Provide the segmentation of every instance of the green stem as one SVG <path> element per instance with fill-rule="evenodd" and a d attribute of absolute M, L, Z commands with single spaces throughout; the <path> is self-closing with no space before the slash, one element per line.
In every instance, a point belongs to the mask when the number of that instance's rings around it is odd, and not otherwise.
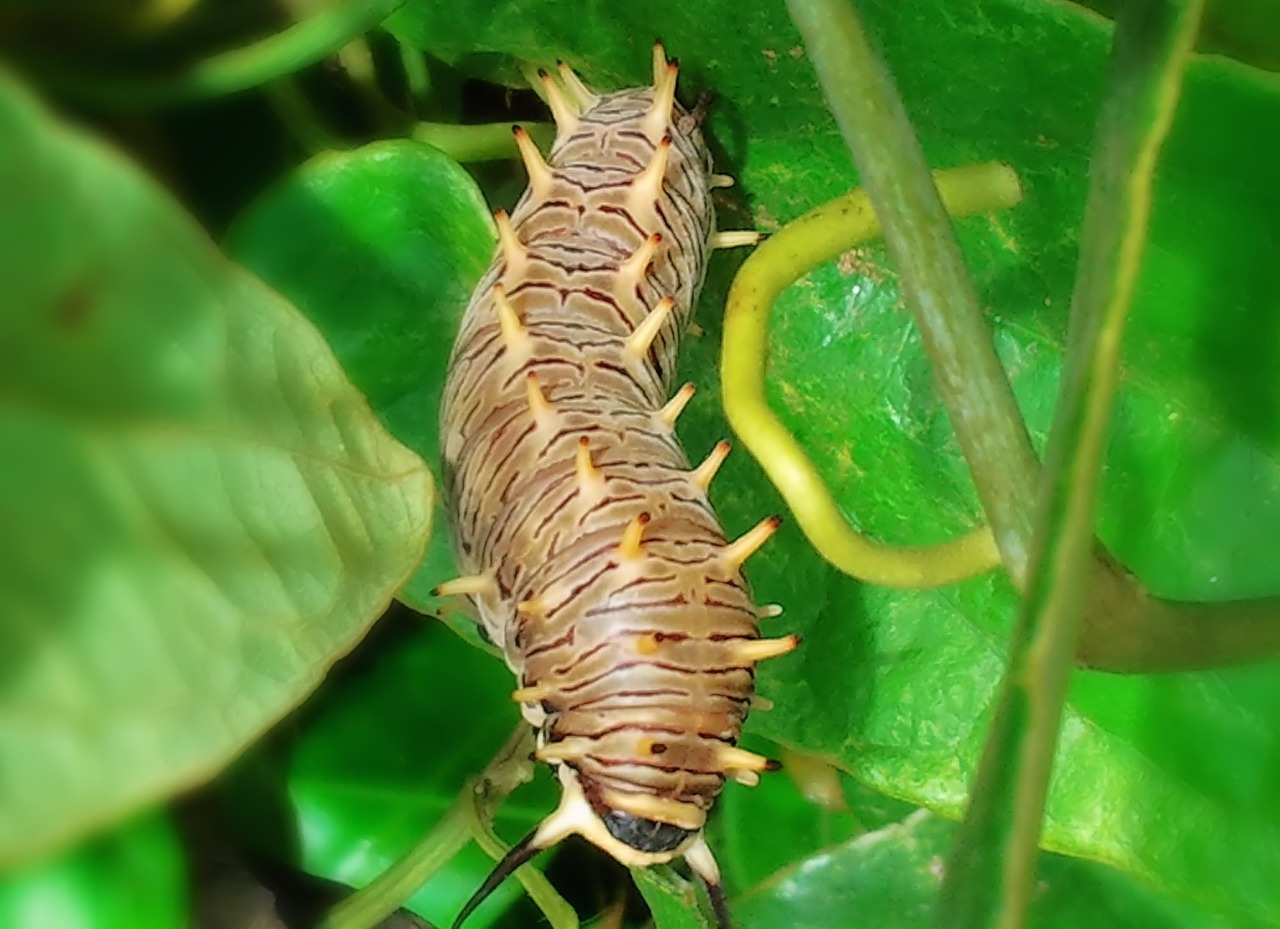
<path fill-rule="evenodd" d="M 1175 111 L 1185 66 L 1192 50 L 1204 0 L 1133 0 L 1118 21 L 1113 47 L 1110 91 L 1099 122 L 1072 309 L 1072 330 L 1061 390 L 1050 435 L 1027 590 L 1014 631 L 1010 661 L 968 810 L 942 890 L 940 926 L 959 929 L 1022 929 L 1035 882 L 1035 867 L 1047 792 L 1091 565 L 1097 495 L 1119 365 L 1121 343 L 1145 244 L 1155 164 Z"/>
<path fill-rule="evenodd" d="M 372 929 L 401 907 L 434 874 L 465 847 L 470 838 L 467 811 L 470 801 L 464 790 L 454 801 L 436 826 L 406 855 L 369 885 L 338 903 L 321 922 L 320 929 Z"/>
<path fill-rule="evenodd" d="M 299 88 L 295 79 L 285 78 L 265 86 L 264 92 L 273 109 L 297 144 L 310 156 L 326 151 L 339 151 L 349 147 L 339 136 L 332 132 Z"/>
<path fill-rule="evenodd" d="M 417 122 L 410 133 L 411 138 L 432 145 L 462 164 L 515 158 L 517 153 L 512 134 L 512 125 L 519 125 L 525 128 L 539 146 L 545 150 L 554 138 L 554 127 L 546 123 L 495 123 L 472 125 L 462 125 L 449 123 Z"/>
<path fill-rule="evenodd" d="M 474 837 L 473 820 L 478 815 L 489 816 L 509 793 L 530 778 L 529 752 L 531 747 L 531 730 L 522 722 L 479 777 L 467 783 L 438 823 L 410 851 L 368 885 L 340 902 L 325 917 L 317 929 L 372 929 L 401 907 L 433 875 L 464 847 Z M 483 802 L 485 810 L 477 813 L 477 804 Z"/>
<path fill-rule="evenodd" d="M 410 112 L 419 115 L 425 110 L 431 91 L 431 76 L 422 51 L 397 36 L 396 40 L 407 85 Z"/>
<path fill-rule="evenodd" d="M 768 406 L 765 391 L 768 321 L 774 302 L 787 287 L 819 265 L 879 235 L 880 227 L 865 190 L 855 190 L 809 212 L 766 240 L 742 265 L 731 286 L 725 313 L 721 375 L 724 407 L 731 426 L 783 495 L 809 541 L 833 566 L 858 579 L 883 585 L 920 588 L 949 584 L 998 567 L 999 553 L 989 530 L 983 528 L 946 543 L 922 547 L 887 546 L 862 535 L 852 527 L 802 447 Z M 1017 176 L 1005 165 L 988 164 L 938 172 L 936 179 L 951 215 L 964 215 L 1014 206 L 1021 198 Z"/>
<path fill-rule="evenodd" d="M 301 70 L 335 53 L 383 21 L 406 0 L 347 0 L 254 44 L 220 53 L 197 63 L 177 76 L 119 76 L 81 73 L 47 63 L 30 62 L 26 64 L 39 80 L 83 103 L 113 109 L 149 108 L 217 97 L 253 88 Z"/>

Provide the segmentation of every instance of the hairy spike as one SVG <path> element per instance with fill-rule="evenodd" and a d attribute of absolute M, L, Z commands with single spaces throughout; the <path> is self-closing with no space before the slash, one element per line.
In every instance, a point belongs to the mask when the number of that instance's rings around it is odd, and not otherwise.
<path fill-rule="evenodd" d="M 696 386 L 692 383 L 686 383 L 680 389 L 656 414 L 658 418 L 669 427 L 673 427 L 683 411 L 696 392 Z"/>
<path fill-rule="evenodd" d="M 651 235 L 626 259 L 619 265 L 617 295 L 623 297 L 629 295 L 645 278 L 657 250 L 663 240 L 661 233 L 656 232 Z"/>
<path fill-rule="evenodd" d="M 586 435 L 579 438 L 576 456 L 575 470 L 580 494 L 596 497 L 604 490 L 604 478 L 602 472 L 593 464 L 590 448 L 590 440 Z"/>
<path fill-rule="evenodd" d="M 526 374 L 526 398 L 530 411 L 540 428 L 547 429 L 554 428 L 556 417 L 554 406 L 547 399 L 542 391 L 536 373 L 531 371 Z"/>
<path fill-rule="evenodd" d="M 670 127 L 674 106 L 679 67 L 677 62 L 673 60 L 666 63 L 659 74 L 655 49 L 655 67 L 654 100 L 642 123 L 645 133 L 650 140 L 657 140 L 663 137 Z"/>
<path fill-rule="evenodd" d="M 544 159 L 529 134 L 523 127 L 516 125 L 513 129 L 513 134 L 528 176 L 530 187 L 535 196 L 541 198 L 548 195 L 554 182 L 553 172 Z"/>
<path fill-rule="evenodd" d="M 667 71 L 668 63 L 666 56 L 664 47 L 660 41 L 655 41 L 652 47 L 652 59 L 653 81 L 655 87 L 662 81 Z"/>
<path fill-rule="evenodd" d="M 576 103 L 581 112 L 595 105 L 599 98 L 580 78 L 574 70 L 561 60 L 557 65 L 559 75 L 567 93 Z"/>
<path fill-rule="evenodd" d="M 527 361 L 532 353 L 532 340 L 521 322 L 515 309 L 506 296 L 505 287 L 500 283 L 495 283 L 492 292 L 495 308 L 498 316 L 502 340 L 510 365 L 517 367 Z"/>
<path fill-rule="evenodd" d="M 590 739 L 569 737 L 556 742 L 550 742 L 537 749 L 534 755 L 538 760 L 549 763 L 559 763 L 580 760 L 589 752 L 591 746 Z"/>
<path fill-rule="evenodd" d="M 649 208 L 661 197 L 666 170 L 672 145 L 671 137 L 667 135 L 661 138 L 649 163 L 642 171 L 633 178 L 627 191 L 628 204 L 632 209 Z"/>
<path fill-rule="evenodd" d="M 776 516 L 764 519 L 752 529 L 725 547 L 722 552 L 722 557 L 725 562 L 734 568 L 738 568 L 770 538 L 781 524 L 781 519 Z"/>
<path fill-rule="evenodd" d="M 661 329 L 672 312 L 675 305 L 674 297 L 664 297 L 649 313 L 627 340 L 624 351 L 630 361 L 637 362 L 643 361 Z"/>
<path fill-rule="evenodd" d="M 733 772 L 732 776 L 735 781 L 740 784 L 747 787 L 755 787 L 759 785 L 760 781 L 759 774 L 753 771 L 738 769 Z"/>
<path fill-rule="evenodd" d="M 779 770 L 780 763 L 761 755 L 728 745 L 717 745 L 715 749 L 716 760 L 725 771 L 743 770 L 757 772 Z"/>
<path fill-rule="evenodd" d="M 517 278 L 524 275 L 527 267 L 528 251 L 519 240 L 506 210 L 500 209 L 493 213 L 499 236 L 500 251 L 505 262 L 504 277 Z"/>
<path fill-rule="evenodd" d="M 716 445 L 708 456 L 697 468 L 690 472 L 690 481 L 705 491 L 708 489 L 717 472 L 730 452 L 731 446 L 729 442 L 722 440 Z"/>
<path fill-rule="evenodd" d="M 639 558 L 643 552 L 642 545 L 643 533 L 650 520 L 650 513 L 642 512 L 631 520 L 624 531 L 623 536 L 618 548 L 618 553 L 621 558 L 629 560 Z"/>
<path fill-rule="evenodd" d="M 784 614 L 783 608 L 777 604 L 768 604 L 757 607 L 755 616 L 759 619 L 769 619 L 776 618 Z"/>
<path fill-rule="evenodd" d="M 750 703 L 750 708 L 754 711 L 767 712 L 773 710 L 775 705 L 774 702 L 756 693 L 751 696 Z"/>
<path fill-rule="evenodd" d="M 550 697 L 555 691 L 550 687 L 545 685 L 537 685 L 518 688 L 511 693 L 512 702 L 525 703 L 538 703 Z"/>
<path fill-rule="evenodd" d="M 735 640 L 728 644 L 735 659 L 744 664 L 753 664 L 774 657 L 784 655 L 794 650 L 799 644 L 800 638 L 793 634 L 774 639 Z"/>
<path fill-rule="evenodd" d="M 752 230 L 733 230 L 729 231 L 720 231 L 712 234 L 710 242 L 712 249 L 725 249 L 756 244 L 764 237 L 762 233 Z"/>
<path fill-rule="evenodd" d="M 538 76 L 544 89 L 548 105 L 552 112 L 558 134 L 566 135 L 575 131 L 579 124 L 579 112 L 556 81 L 544 70 L 539 69 Z"/>
<path fill-rule="evenodd" d="M 433 596 L 446 597 L 461 595 L 487 596 L 497 594 L 498 590 L 495 579 L 491 574 L 485 573 L 454 578 L 439 585 L 432 591 Z"/>
<path fill-rule="evenodd" d="M 732 176 L 720 174 L 712 174 L 709 181 L 709 185 L 712 189 L 733 187 L 736 181 Z"/>

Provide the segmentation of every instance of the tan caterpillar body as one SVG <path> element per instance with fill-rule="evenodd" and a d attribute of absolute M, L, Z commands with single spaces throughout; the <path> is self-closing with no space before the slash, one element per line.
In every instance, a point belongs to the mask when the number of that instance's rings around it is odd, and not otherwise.
<path fill-rule="evenodd" d="M 672 428 L 693 387 L 670 394 L 680 337 L 689 320 L 712 247 L 755 241 L 755 233 L 715 233 L 710 187 L 729 182 L 715 175 L 695 116 L 675 102 L 676 68 L 656 46 L 653 86 L 597 96 L 562 65 L 561 85 L 542 75 L 558 133 L 547 163 L 520 129 L 516 134 L 530 186 L 509 218 L 498 213 L 499 253 L 475 291 L 453 348 L 440 421 L 453 538 L 464 575 L 439 590 L 471 596 L 484 628 L 521 682 L 513 695 L 537 735 L 537 757 L 553 766 L 564 791 L 560 807 L 508 855 L 460 915 L 457 925 L 514 867 L 570 834 L 580 834 L 624 864 L 641 867 L 682 856 L 707 884 L 722 923 L 726 921 L 717 867 L 701 831 L 727 776 L 750 784 L 775 763 L 735 747 L 753 695 L 755 662 L 794 649 L 797 638 L 759 639 L 755 607 L 739 567 L 777 528 L 770 518 L 733 543 L 726 540 L 705 492 L 729 446 L 721 442 L 702 466 L 691 469 Z"/>

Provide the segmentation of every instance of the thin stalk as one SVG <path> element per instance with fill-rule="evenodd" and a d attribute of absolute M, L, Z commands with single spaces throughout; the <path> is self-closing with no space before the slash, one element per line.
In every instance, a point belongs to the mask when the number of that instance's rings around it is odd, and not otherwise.
<path fill-rule="evenodd" d="M 464 786 L 443 817 L 410 851 L 368 885 L 335 905 L 322 920 L 318 929 L 372 929 L 397 910 L 433 875 L 460 851 L 475 836 L 473 822 L 477 816 L 490 817 L 510 792 L 530 778 L 531 729 L 521 723 L 482 773 Z"/>
<path fill-rule="evenodd" d="M 1090 569 L 1098 490 L 1114 394 L 1118 381 L 1121 343 L 1145 245 L 1155 165 L 1175 112 L 1185 67 L 1193 46 L 1204 0 L 1131 0 L 1119 18 L 1113 45 L 1109 93 L 1099 121 L 1072 310 L 1073 337 L 1069 341 L 1064 377 L 1049 438 L 1028 586 L 1015 627 L 1009 665 L 967 813 L 943 884 L 939 925 L 951 929 L 1022 929 L 1035 883 L 1035 869 L 1047 793 L 1085 596 L 1084 583 Z"/>
<path fill-rule="evenodd" d="M 469 125 L 429 122 L 418 122 L 411 128 L 410 137 L 438 148 L 460 164 L 516 158 L 517 152 L 512 134 L 513 125 L 523 126 L 539 146 L 545 150 L 550 146 L 555 134 L 554 127 L 546 123 L 496 123 Z"/>

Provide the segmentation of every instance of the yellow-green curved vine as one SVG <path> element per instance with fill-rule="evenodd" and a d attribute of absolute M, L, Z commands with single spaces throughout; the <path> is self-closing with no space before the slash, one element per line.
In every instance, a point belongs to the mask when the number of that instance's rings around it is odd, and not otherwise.
<path fill-rule="evenodd" d="M 805 451 L 769 407 L 764 391 L 768 324 L 773 304 L 786 288 L 818 266 L 880 235 L 880 226 L 866 192 L 856 189 L 809 212 L 767 239 L 744 263 L 733 282 L 727 301 L 721 369 L 724 408 L 731 426 L 782 494 L 806 536 L 822 556 L 841 571 L 863 581 L 902 588 L 940 587 L 999 567 L 1001 557 L 990 529 L 984 526 L 954 540 L 929 546 L 892 546 L 870 539 L 851 526 Z M 935 182 L 950 216 L 963 216 L 1012 207 L 1021 200 L 1021 188 L 1014 170 L 1001 163 L 987 163 L 935 172 Z"/>

